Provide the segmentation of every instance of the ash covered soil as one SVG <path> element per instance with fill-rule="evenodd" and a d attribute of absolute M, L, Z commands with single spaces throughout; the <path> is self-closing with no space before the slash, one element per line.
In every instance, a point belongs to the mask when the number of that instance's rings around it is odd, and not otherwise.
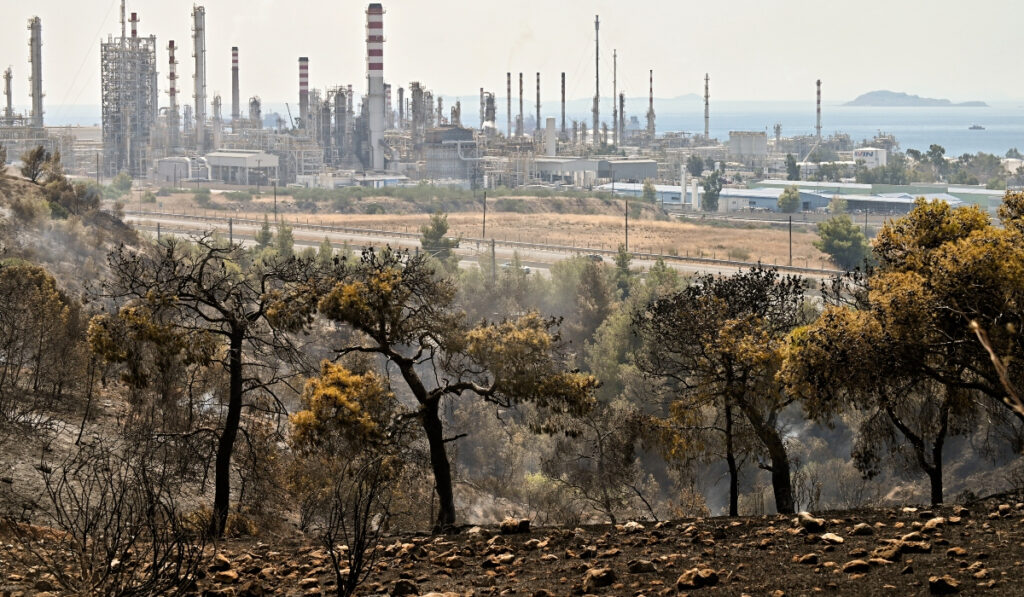
<path fill-rule="evenodd" d="M 376 569 L 358 593 L 364 595 L 429 595 L 440 597 L 471 595 L 809 595 L 820 593 L 851 595 L 902 595 L 959 594 L 1020 595 L 1024 590 L 1024 504 L 989 500 L 967 507 L 861 510 L 813 515 L 718 518 L 566 528 L 535 528 L 525 533 L 513 528 L 475 527 L 456 535 L 388 537 Z M 326 552 L 314 545 L 294 538 L 270 540 L 228 540 L 213 548 L 194 593 L 240 597 L 264 595 L 333 595 L 333 573 Z M 5 560 L 0 595 L 60 594 L 16 546 Z"/>

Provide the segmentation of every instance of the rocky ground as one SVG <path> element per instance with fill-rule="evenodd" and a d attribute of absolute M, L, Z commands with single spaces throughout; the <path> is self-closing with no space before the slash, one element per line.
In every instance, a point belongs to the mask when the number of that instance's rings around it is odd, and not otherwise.
<path fill-rule="evenodd" d="M 441 597 L 468 595 L 782 595 L 841 594 L 846 595 L 1021 594 L 1024 586 L 1024 503 L 989 501 L 966 508 L 872 510 L 732 519 L 719 518 L 565 529 L 551 528 L 474 528 L 457 535 L 392 537 L 385 542 L 381 562 L 359 593 L 367 595 L 431 595 Z M 296 540 L 233 540 L 216 546 L 198 584 L 197 593 L 240 597 L 264 595 L 333 595 L 333 572 L 325 552 Z M 0 596 L 58 593 L 46 572 L 17 557 L 18 547 L 1 562 Z"/>

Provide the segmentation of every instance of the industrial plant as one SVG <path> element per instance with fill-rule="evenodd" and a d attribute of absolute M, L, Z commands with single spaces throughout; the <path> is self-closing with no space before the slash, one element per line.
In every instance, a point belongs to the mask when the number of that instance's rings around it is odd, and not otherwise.
<path fill-rule="evenodd" d="M 560 111 L 544 114 L 542 73 L 505 72 L 505 90 L 480 87 L 476 128 L 468 125 L 461 100 L 448 101 L 422 81 L 389 82 L 385 65 L 385 7 L 371 2 L 365 9 L 366 84 L 340 79 L 325 87 L 310 86 L 310 69 L 330 69 L 297 55 L 297 104 L 286 104 L 287 117 L 265 114 L 258 90 L 243 90 L 239 79 L 247 49 L 232 46 L 230 56 L 212 56 L 207 50 L 208 21 L 205 7 L 197 5 L 181 19 L 191 19 L 191 40 L 159 40 L 140 31 L 140 13 L 128 12 L 121 0 L 119 35 L 108 35 L 100 46 L 102 124 L 99 136 L 77 128 L 45 126 L 42 46 L 42 25 L 38 17 L 28 20 L 31 113 L 15 114 L 12 99 L 16 83 L 9 68 L 4 75 L 6 107 L 0 119 L 0 140 L 12 157 L 40 144 L 51 152 L 59 151 L 69 173 L 101 179 L 122 174 L 168 187 L 185 181 L 240 185 L 292 185 L 327 188 L 358 185 L 374 187 L 425 182 L 477 189 L 526 186 L 592 188 L 650 181 L 694 191 L 680 195 L 683 209 L 700 205 L 695 179 L 688 182 L 685 165 L 692 156 L 700 156 L 704 163 L 767 173 L 783 171 L 788 153 L 805 160 L 815 150 L 852 155 L 855 147 L 848 135 L 821 136 L 821 81 L 817 82 L 817 124 L 814 135 L 783 137 L 779 125 L 771 138 L 766 131 L 732 131 L 726 141 L 711 137 L 710 75 L 695 83 L 703 83 L 704 130 L 695 132 L 658 132 L 654 91 L 655 72 L 647 68 L 647 106 L 629 106 L 618 76 L 619 49 L 612 50 L 611 114 L 602 114 L 601 18 L 594 17 L 594 94 L 590 118 L 566 119 L 566 72 L 560 72 Z M 231 66 L 230 113 L 219 95 L 208 92 L 207 73 Z M 179 79 L 189 71 L 194 83 L 192 100 L 180 96 Z M 884 154 L 891 139 L 880 138 L 871 149 Z M 500 73 L 479 73 L 482 80 L 500 80 Z M 527 96 L 532 90 L 535 109 L 527 113 Z M 504 103 L 506 121 L 499 127 L 498 111 Z M 320 74 L 319 80 L 333 78 L 337 73 Z"/>

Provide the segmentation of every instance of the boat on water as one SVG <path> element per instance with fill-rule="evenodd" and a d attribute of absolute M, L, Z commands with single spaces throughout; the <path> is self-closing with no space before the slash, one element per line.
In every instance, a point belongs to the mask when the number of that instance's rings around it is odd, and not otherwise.
<path fill-rule="evenodd" d="M 985 130 L 985 127 L 982 126 L 977 124 L 972 124 L 969 128 L 969 130 Z"/>

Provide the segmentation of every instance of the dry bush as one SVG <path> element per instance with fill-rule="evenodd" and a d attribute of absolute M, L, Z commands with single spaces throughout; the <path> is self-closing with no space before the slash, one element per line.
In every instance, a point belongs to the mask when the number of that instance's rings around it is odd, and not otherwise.
<path fill-rule="evenodd" d="M 70 593 L 85 595 L 124 595 L 183 594 L 192 587 L 202 559 L 205 543 L 203 535 L 189 532 L 177 508 L 178 483 L 163 471 L 166 463 L 159 447 L 151 445 L 131 446 L 98 444 L 82 446 L 55 467 L 41 467 L 45 489 L 41 500 L 46 504 L 42 528 L 21 524 L 10 519 L 6 521 L 21 547 L 37 565 L 51 574 L 62 588 Z"/>

